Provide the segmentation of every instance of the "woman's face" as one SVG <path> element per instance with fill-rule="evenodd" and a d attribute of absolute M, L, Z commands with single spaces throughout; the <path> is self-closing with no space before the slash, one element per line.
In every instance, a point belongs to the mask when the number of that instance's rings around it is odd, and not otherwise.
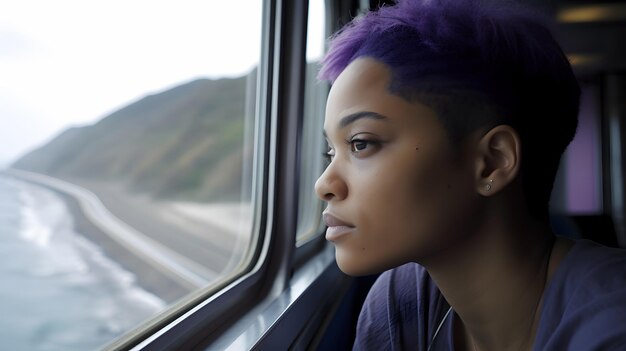
<path fill-rule="evenodd" d="M 387 66 L 371 58 L 359 58 L 351 63 L 335 81 L 328 97 L 324 128 L 329 147 L 330 164 L 314 185 L 318 196 L 329 203 L 323 217 L 329 227 L 325 237 L 335 244 L 338 265 L 346 274 L 359 275 L 375 273 L 412 261 L 418 262 L 443 251 L 458 239 L 471 223 L 478 199 L 475 183 L 475 176 L 468 147 L 454 148 L 434 111 L 421 103 L 407 101 L 387 91 L 391 76 Z"/>

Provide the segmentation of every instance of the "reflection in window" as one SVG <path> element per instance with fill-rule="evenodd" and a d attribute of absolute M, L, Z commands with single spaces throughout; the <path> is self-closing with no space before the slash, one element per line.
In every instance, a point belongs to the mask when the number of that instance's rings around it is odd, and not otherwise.
<path fill-rule="evenodd" d="M 3 48 L 0 89 L 0 167 L 7 167 L 0 175 L 0 294 L 4 307 L 0 319 L 0 337 L 5 348 L 16 350 L 83 350 L 101 347 L 184 297 L 234 273 L 244 265 L 252 228 L 254 129 L 257 66 L 260 58 L 261 0 L 207 3 L 194 1 L 163 2 L 114 0 L 97 4 L 71 0 L 48 2 L 21 1 L 7 4 L 0 15 L 0 44 Z"/>
<path fill-rule="evenodd" d="M 320 61 L 324 52 L 325 36 L 325 7 L 324 0 L 310 0 L 309 7 L 307 37 L 305 92 L 304 113 L 301 154 L 300 186 L 300 195 L 298 217 L 298 230 L 296 239 L 298 244 L 317 234 L 319 228 L 322 205 L 314 193 L 314 183 L 323 170 L 323 162 L 321 155 L 324 150 L 324 140 L 322 136 L 324 109 L 328 89 L 326 84 L 318 82 L 316 78 Z"/>

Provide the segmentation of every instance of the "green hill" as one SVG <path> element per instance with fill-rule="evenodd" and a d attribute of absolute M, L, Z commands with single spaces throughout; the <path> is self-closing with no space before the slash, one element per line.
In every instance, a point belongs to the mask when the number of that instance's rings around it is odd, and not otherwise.
<path fill-rule="evenodd" d="M 148 96 L 113 113 L 91 126 L 67 129 L 45 145 L 27 154 L 15 162 L 12 167 L 48 174 L 56 177 L 73 179 L 77 178 L 123 183 L 131 190 L 150 194 L 156 197 L 200 201 L 223 200 L 236 200 L 241 198 L 241 183 L 250 179 L 242 179 L 242 175 L 250 166 L 252 149 L 244 147 L 244 138 L 250 141 L 251 125 L 244 129 L 246 118 L 251 120 L 254 108 L 254 93 L 256 70 L 242 78 L 213 80 L 203 79 L 190 82 L 160 93 Z"/>

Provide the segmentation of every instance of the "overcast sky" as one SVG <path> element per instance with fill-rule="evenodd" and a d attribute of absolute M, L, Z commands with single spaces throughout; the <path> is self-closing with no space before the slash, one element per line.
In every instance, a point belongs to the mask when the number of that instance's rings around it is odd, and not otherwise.
<path fill-rule="evenodd" d="M 148 94 L 158 92 L 197 78 L 237 77 L 246 74 L 258 63 L 260 50 L 261 0 L 195 0 L 118 0 L 96 1 L 74 0 L 0 0 L 0 165 L 8 163 L 29 150 L 42 144 L 69 126 L 91 124 L 119 108 Z M 320 57 L 323 45 L 322 0 L 315 0 L 311 6 L 312 28 L 308 45 L 308 57 Z"/>

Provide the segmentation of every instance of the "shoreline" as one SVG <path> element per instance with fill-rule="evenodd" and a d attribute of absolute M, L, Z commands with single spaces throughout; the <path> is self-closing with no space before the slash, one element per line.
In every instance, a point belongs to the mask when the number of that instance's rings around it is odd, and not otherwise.
<path fill-rule="evenodd" d="M 162 220 L 156 220 L 154 211 L 159 209 L 146 206 L 140 208 L 129 201 L 108 201 L 107 208 L 115 217 L 122 213 L 127 216 L 118 220 L 129 227 L 142 221 L 148 224 L 143 228 L 126 228 L 141 230 L 150 229 L 150 237 L 139 232 L 124 233 L 112 223 L 94 219 L 93 209 L 86 208 L 84 196 L 52 183 L 55 178 L 46 181 L 47 175 L 38 179 L 39 174 L 10 169 L 0 170 L 1 174 L 51 190 L 62 198 L 73 218 L 73 225 L 76 232 L 88 239 L 101 248 L 106 256 L 117 262 L 134 275 L 139 286 L 162 299 L 169 305 L 198 289 L 208 285 L 222 275 L 232 264 L 233 259 L 224 258 L 224 250 L 228 253 L 240 240 L 218 230 L 208 231 L 214 235 L 203 234 L 205 238 L 199 238 L 188 233 L 177 232 L 173 234 L 170 227 Z M 186 248 L 172 247 L 176 242 L 187 243 Z M 197 247 L 199 243 L 206 246 L 192 252 L 187 247 Z M 132 235 L 138 235 L 134 242 L 127 242 Z M 133 217 L 134 212 L 127 209 L 138 210 L 138 217 Z M 108 206 L 117 205 L 116 212 Z M 97 217 L 107 217 L 96 211 Z M 171 246 L 166 242 L 169 237 Z M 213 271 L 206 267 L 214 267 Z M 221 240 L 210 240 L 217 238 Z"/>
<path fill-rule="evenodd" d="M 111 238 L 99 228 L 88 220 L 81 209 L 77 199 L 59 191 L 46 187 L 48 189 L 53 191 L 62 198 L 73 218 L 74 231 L 91 241 L 100 248 L 107 257 L 118 263 L 125 269 L 134 275 L 137 283 L 140 287 L 160 298 L 168 305 L 172 304 L 190 293 L 194 291 L 159 271 Z M 32 183 L 41 186 L 41 184 Z"/>

